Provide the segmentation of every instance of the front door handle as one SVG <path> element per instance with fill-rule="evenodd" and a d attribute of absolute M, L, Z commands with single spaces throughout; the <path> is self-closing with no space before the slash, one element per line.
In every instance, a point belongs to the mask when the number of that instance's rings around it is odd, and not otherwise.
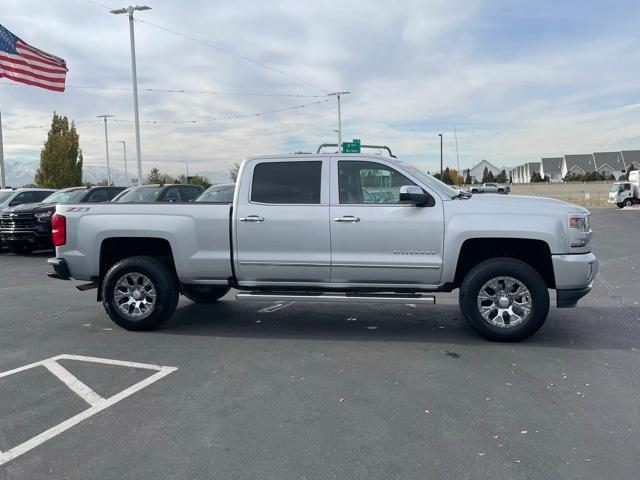
<path fill-rule="evenodd" d="M 239 220 L 243 222 L 252 222 L 259 223 L 264 221 L 265 220 L 264 217 L 259 216 L 255 215 L 251 215 L 247 217 L 241 217 Z"/>
<path fill-rule="evenodd" d="M 354 223 L 359 222 L 360 218 L 352 216 L 344 216 L 342 217 L 333 218 L 335 222 Z"/>

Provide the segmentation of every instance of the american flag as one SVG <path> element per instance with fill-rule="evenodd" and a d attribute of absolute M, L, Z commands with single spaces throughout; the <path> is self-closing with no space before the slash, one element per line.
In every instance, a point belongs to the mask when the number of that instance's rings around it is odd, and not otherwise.
<path fill-rule="evenodd" d="M 29 45 L 0 25 L 0 78 L 6 78 L 18 82 L 60 92 L 64 92 L 67 68 L 64 60 Z"/>

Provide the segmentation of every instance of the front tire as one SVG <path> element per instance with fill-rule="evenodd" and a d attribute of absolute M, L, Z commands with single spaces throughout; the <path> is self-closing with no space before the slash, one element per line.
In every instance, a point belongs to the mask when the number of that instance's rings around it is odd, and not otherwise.
<path fill-rule="evenodd" d="M 633 206 L 633 200 L 629 198 L 628 198 L 623 202 L 623 206 L 625 207 L 629 207 Z"/>
<path fill-rule="evenodd" d="M 174 274 L 167 265 L 152 257 L 140 256 L 135 256 L 121 260 L 111 267 L 104 278 L 102 294 L 103 298 L 103 305 L 110 318 L 119 326 L 127 330 L 136 331 L 152 330 L 157 328 L 173 314 L 177 306 L 179 294 L 178 286 Z"/>
<path fill-rule="evenodd" d="M 230 289 L 229 287 L 212 286 L 184 285 L 182 293 L 188 299 L 195 303 L 214 303 L 228 293 Z"/>
<path fill-rule="evenodd" d="M 513 342 L 520 341 L 534 334 L 545 322 L 549 309 L 549 293 L 544 280 L 540 274 L 528 264 L 516 259 L 501 257 L 484 261 L 472 268 L 465 278 L 460 288 L 459 304 L 463 314 L 471 328 L 488 340 L 504 342 Z"/>

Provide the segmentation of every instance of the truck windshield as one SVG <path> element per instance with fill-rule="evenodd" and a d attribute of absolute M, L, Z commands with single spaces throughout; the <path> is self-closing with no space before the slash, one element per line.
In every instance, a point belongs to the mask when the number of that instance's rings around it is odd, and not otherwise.
<path fill-rule="evenodd" d="M 621 184 L 612 184 L 609 190 L 610 192 L 617 193 L 621 190 Z"/>
<path fill-rule="evenodd" d="M 430 175 L 407 163 L 397 160 L 393 160 L 394 163 L 404 170 L 412 174 L 429 187 L 433 189 L 445 198 L 449 198 L 450 199 L 459 196 L 460 191 L 453 188 Z"/>
<path fill-rule="evenodd" d="M 83 189 L 62 190 L 52 194 L 45 199 L 42 203 L 48 204 L 61 203 L 75 203 L 81 201 L 83 197 L 86 193 L 86 189 L 82 188 Z"/>
<path fill-rule="evenodd" d="M 156 202 L 162 191 L 162 187 L 158 186 L 143 186 L 141 187 L 133 187 L 126 190 L 114 199 L 115 202 L 128 202 L 133 203 Z"/>

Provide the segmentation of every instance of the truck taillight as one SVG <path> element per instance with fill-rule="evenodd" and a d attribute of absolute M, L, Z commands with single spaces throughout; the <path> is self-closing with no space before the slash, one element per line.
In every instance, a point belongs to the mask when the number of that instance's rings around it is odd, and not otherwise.
<path fill-rule="evenodd" d="M 53 216 L 51 220 L 52 230 L 52 239 L 54 247 L 62 246 L 66 244 L 66 218 L 63 216 L 56 213 Z"/>

